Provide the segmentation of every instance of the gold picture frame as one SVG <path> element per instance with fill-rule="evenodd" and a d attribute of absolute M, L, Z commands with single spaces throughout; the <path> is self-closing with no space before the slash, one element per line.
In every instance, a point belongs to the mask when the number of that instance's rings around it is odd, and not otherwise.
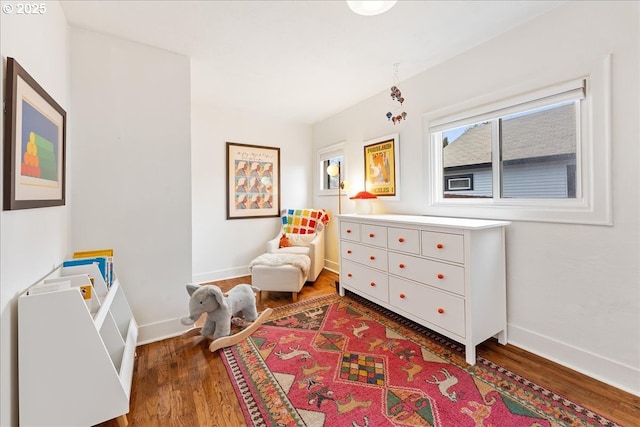
<path fill-rule="evenodd" d="M 398 147 L 399 141 L 398 134 L 392 134 L 365 142 L 364 149 L 364 166 L 365 190 L 379 197 L 398 197 L 398 178 L 399 174 L 398 163 Z"/>

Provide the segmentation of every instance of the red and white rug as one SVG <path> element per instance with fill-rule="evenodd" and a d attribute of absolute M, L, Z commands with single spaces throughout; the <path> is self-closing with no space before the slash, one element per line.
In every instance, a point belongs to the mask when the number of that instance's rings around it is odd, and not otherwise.
<path fill-rule="evenodd" d="M 321 298 L 289 305 L 275 310 L 271 320 L 262 325 L 252 337 L 232 347 L 222 349 L 221 353 L 249 426 L 316 426 L 320 427 L 449 426 L 539 427 L 544 426 L 618 426 L 610 421 L 479 356 L 475 366 L 466 365 L 461 346 L 357 296 L 342 297 L 330 295 Z"/>

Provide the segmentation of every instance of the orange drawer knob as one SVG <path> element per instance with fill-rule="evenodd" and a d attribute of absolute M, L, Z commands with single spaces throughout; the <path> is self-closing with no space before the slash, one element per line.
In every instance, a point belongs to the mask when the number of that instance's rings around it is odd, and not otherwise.
<path fill-rule="evenodd" d="M 399 240 L 398 241 L 401 243 L 402 243 L 406 240 L 405 239 L 401 237 L 397 239 Z"/>
<path fill-rule="evenodd" d="M 353 252 L 351 250 L 347 250 L 347 254 L 351 254 Z"/>
<path fill-rule="evenodd" d="M 435 246 L 439 249 L 442 249 L 443 248 L 443 244 L 439 243 Z"/>
<path fill-rule="evenodd" d="M 371 238 L 375 237 L 376 236 L 372 233 L 370 233 L 369 236 Z"/>
<path fill-rule="evenodd" d="M 402 293 L 398 296 L 402 299 L 406 298 L 405 297 L 405 294 Z"/>
<path fill-rule="evenodd" d="M 375 256 L 371 255 L 373 256 L 370 256 L 370 260 L 375 260 Z"/>
<path fill-rule="evenodd" d="M 438 274 L 437 277 L 439 279 L 443 279 L 444 277 L 444 275 L 442 274 Z"/>
<path fill-rule="evenodd" d="M 401 263 L 399 264 L 399 268 L 402 268 L 400 269 L 405 268 L 405 265 Z"/>
<path fill-rule="evenodd" d="M 444 309 L 442 308 L 438 308 L 438 310 L 437 310 L 439 314 L 443 314 L 444 313 Z"/>
<path fill-rule="evenodd" d="M 351 229 L 347 229 L 346 232 L 347 233 L 351 233 Z"/>
<path fill-rule="evenodd" d="M 371 287 L 375 287 L 376 286 L 375 282 L 371 282 L 370 285 Z"/>
<path fill-rule="evenodd" d="M 350 273 L 347 274 L 348 277 L 352 277 L 352 274 Z"/>

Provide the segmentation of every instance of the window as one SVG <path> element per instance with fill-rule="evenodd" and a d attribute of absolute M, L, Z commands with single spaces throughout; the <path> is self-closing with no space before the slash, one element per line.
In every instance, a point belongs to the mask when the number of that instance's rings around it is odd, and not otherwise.
<path fill-rule="evenodd" d="M 319 181 L 319 195 L 332 195 L 337 194 L 338 187 L 340 182 L 344 181 L 345 173 L 345 164 L 343 151 L 344 147 L 344 142 L 320 149 L 318 155 Z M 335 165 L 340 174 L 332 176 L 326 171 L 330 165 Z"/>
<path fill-rule="evenodd" d="M 575 172 L 577 147 L 579 142 L 578 123 L 577 119 L 582 97 L 578 91 L 576 100 L 528 110 L 519 113 L 501 116 L 489 120 L 435 132 L 432 137 L 442 139 L 443 175 L 446 184 L 443 197 L 492 198 L 495 194 L 500 198 L 561 198 L 576 197 L 576 178 L 567 173 L 570 167 Z M 476 177 L 477 188 L 465 186 L 461 176 Z M 498 169 L 496 191 L 494 192 L 494 169 Z M 493 151 L 497 151 L 497 161 L 494 165 Z M 465 189 L 464 194 L 450 192 Z"/>
<path fill-rule="evenodd" d="M 586 77 L 539 89 L 529 90 L 520 95 L 487 101 L 492 95 L 441 111 L 425 115 L 426 141 L 429 145 L 428 171 L 429 183 L 427 214 L 501 219 L 602 224 L 611 224 L 610 179 L 609 163 L 610 155 L 609 105 L 610 89 L 609 75 L 610 59 L 606 58 L 602 67 L 594 70 Z M 598 137 L 598 143 L 594 144 L 594 137 Z"/>
<path fill-rule="evenodd" d="M 473 185 L 473 174 L 466 174 L 462 175 L 453 175 L 445 176 L 445 197 L 451 197 L 451 192 L 472 191 L 474 190 Z"/>
<path fill-rule="evenodd" d="M 337 190 L 340 182 L 343 181 L 343 166 L 344 160 L 343 156 L 337 156 L 323 161 L 320 167 L 324 170 L 324 180 L 323 184 L 322 189 L 331 190 Z M 329 167 L 332 165 L 334 165 L 337 171 L 337 175 L 331 175 Z"/>

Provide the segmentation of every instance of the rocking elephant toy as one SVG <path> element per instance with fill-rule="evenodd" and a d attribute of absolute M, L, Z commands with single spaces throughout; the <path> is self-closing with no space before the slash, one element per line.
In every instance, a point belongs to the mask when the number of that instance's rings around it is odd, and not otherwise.
<path fill-rule="evenodd" d="M 214 340 L 221 337 L 230 335 L 232 316 L 243 317 L 248 321 L 253 321 L 258 317 L 254 292 L 258 289 L 246 284 L 236 285 L 228 294 L 223 294 L 220 288 L 214 285 L 197 286 L 189 284 L 185 287 L 190 296 L 189 307 L 189 317 L 182 318 L 182 323 L 187 325 L 194 324 L 203 313 L 208 313 L 200 334 L 206 336 L 212 335 Z"/>
<path fill-rule="evenodd" d="M 210 345 L 211 351 L 234 344 L 245 338 L 258 328 L 260 324 L 267 320 L 273 309 L 267 308 L 258 316 L 255 293 L 259 289 L 247 284 L 237 285 L 225 295 L 218 286 L 212 285 L 199 286 L 186 284 L 187 291 L 190 296 L 189 307 L 189 316 L 180 320 L 186 325 L 193 325 L 203 313 L 207 314 L 206 319 L 202 328 L 194 328 L 184 333 L 183 338 L 190 337 L 199 334 L 203 336 L 212 336 L 214 341 Z M 235 335 L 230 336 L 231 332 L 232 317 L 243 317 L 245 321 L 254 322 L 249 326 Z"/>

